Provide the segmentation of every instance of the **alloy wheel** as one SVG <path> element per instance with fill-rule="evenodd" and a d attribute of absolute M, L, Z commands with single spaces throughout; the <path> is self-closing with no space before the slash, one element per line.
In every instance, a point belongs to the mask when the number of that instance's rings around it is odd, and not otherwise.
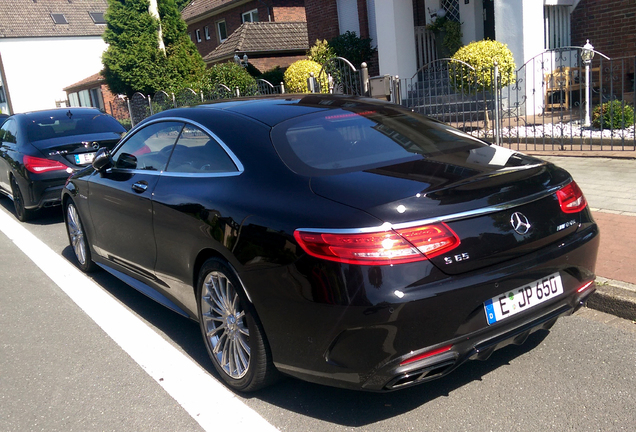
<path fill-rule="evenodd" d="M 84 266 L 87 262 L 86 243 L 84 234 L 79 216 L 76 208 L 73 204 L 69 204 L 67 208 L 67 226 L 71 245 L 75 255 L 80 265 Z"/>
<path fill-rule="evenodd" d="M 249 329 L 247 324 L 245 311 L 241 306 L 239 297 L 231 281 L 222 272 L 212 271 L 206 275 L 201 292 L 201 308 L 204 332 L 207 340 L 210 345 L 213 358 L 224 372 L 232 379 L 239 379 L 245 376 L 249 370 L 251 353 L 249 341 Z"/>

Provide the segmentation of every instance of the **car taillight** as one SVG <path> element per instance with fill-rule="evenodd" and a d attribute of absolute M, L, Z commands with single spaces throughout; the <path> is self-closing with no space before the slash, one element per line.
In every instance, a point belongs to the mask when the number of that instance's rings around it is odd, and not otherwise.
<path fill-rule="evenodd" d="M 573 181 L 561 189 L 557 191 L 557 195 L 561 209 L 565 213 L 575 213 L 581 211 L 586 207 L 587 203 L 581 190 L 574 180 Z"/>
<path fill-rule="evenodd" d="M 65 165 L 60 162 L 53 160 L 41 158 L 30 156 L 24 155 L 23 161 L 25 168 L 29 171 L 36 174 L 50 171 L 63 170 L 67 170 L 69 167 Z"/>
<path fill-rule="evenodd" d="M 405 263 L 424 260 L 445 252 L 458 246 L 460 241 L 456 234 L 444 223 L 368 233 L 345 233 L 313 232 L 298 230 L 294 231 L 294 236 L 302 248 L 309 254 L 315 257 L 338 262 L 365 265 L 383 265 Z"/>
<path fill-rule="evenodd" d="M 401 366 L 421 360 L 439 354 L 450 351 L 453 345 L 448 345 L 443 347 L 417 355 L 406 359 L 401 362 L 400 365 Z"/>

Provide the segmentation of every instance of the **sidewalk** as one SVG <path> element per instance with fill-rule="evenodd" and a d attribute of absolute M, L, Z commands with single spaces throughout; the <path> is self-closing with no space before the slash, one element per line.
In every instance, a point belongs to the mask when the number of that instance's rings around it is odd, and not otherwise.
<path fill-rule="evenodd" d="M 592 155 L 588 154 L 584 156 L 575 152 L 554 152 L 538 151 L 534 152 L 528 151 L 524 153 L 535 155 L 551 162 L 567 170 L 577 182 L 583 191 L 601 232 L 601 237 L 596 269 L 597 279 L 597 291 L 588 302 L 588 306 L 624 318 L 636 321 L 636 194 L 633 190 L 636 186 L 636 152 L 596 152 Z"/>

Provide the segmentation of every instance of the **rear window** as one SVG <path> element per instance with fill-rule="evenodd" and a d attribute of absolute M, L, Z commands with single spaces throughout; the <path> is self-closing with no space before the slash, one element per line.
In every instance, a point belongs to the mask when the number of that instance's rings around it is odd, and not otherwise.
<path fill-rule="evenodd" d="M 314 113 L 292 119 L 277 125 L 272 132 L 273 143 L 284 162 L 294 171 L 300 174 L 314 176 L 361 170 L 463 150 L 464 151 L 487 145 L 481 141 L 448 126 L 411 112 L 382 106 L 342 108 Z"/>
<path fill-rule="evenodd" d="M 93 112 L 84 112 L 71 109 L 66 111 L 34 113 L 28 115 L 29 122 L 27 128 L 27 132 L 28 140 L 32 142 L 54 138 L 88 134 L 112 132 L 119 134 L 126 131 L 122 125 L 109 115 Z"/>

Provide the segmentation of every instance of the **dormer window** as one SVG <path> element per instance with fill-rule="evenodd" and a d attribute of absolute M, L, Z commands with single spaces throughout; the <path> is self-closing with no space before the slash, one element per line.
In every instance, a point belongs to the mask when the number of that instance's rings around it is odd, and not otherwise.
<path fill-rule="evenodd" d="M 65 14 L 60 14 L 52 13 L 51 16 L 55 24 L 68 24 L 68 22 L 64 15 Z"/>
<path fill-rule="evenodd" d="M 89 14 L 95 24 L 106 24 L 106 23 L 103 12 L 89 12 Z"/>

